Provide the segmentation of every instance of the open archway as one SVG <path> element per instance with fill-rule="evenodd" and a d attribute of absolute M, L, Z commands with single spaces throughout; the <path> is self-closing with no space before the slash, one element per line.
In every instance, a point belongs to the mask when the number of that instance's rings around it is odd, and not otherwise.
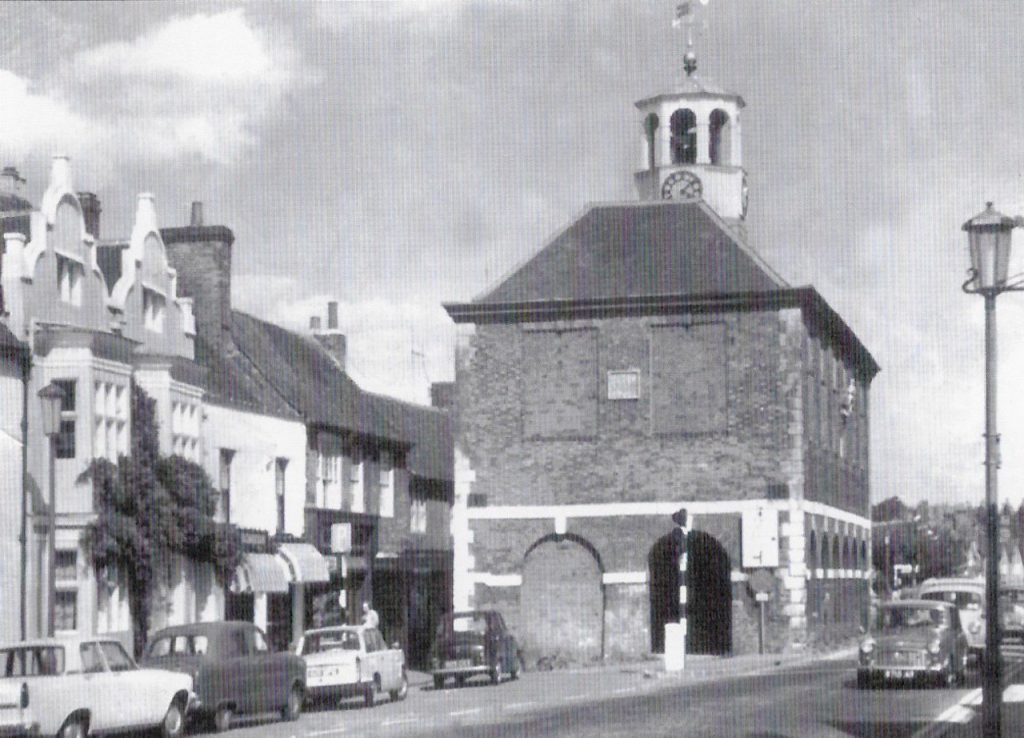
<path fill-rule="evenodd" d="M 687 536 L 687 652 L 698 654 L 727 654 L 732 649 L 732 602 L 731 563 L 728 553 L 712 535 L 695 529 Z M 678 546 L 671 533 L 655 541 L 648 558 L 651 636 L 651 648 L 654 653 L 664 653 L 664 625 L 678 621 L 680 613 L 679 600 Z"/>

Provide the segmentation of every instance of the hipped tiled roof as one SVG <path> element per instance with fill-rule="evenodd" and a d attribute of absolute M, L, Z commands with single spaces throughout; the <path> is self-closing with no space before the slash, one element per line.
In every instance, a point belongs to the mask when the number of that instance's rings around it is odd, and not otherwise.
<path fill-rule="evenodd" d="M 582 300 L 669 295 L 692 295 L 766 291 L 785 286 L 700 203 L 628 203 L 593 205 L 512 275 L 473 303 L 517 303 L 552 300 Z"/>

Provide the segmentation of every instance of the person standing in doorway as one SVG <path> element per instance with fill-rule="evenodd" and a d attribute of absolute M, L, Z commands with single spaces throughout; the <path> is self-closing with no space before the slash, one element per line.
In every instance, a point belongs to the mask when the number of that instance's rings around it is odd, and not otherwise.
<path fill-rule="evenodd" d="M 370 607 L 369 603 L 364 601 L 362 605 L 363 613 L 363 625 L 370 627 L 377 628 L 379 624 L 379 618 L 378 614 L 374 609 Z"/>

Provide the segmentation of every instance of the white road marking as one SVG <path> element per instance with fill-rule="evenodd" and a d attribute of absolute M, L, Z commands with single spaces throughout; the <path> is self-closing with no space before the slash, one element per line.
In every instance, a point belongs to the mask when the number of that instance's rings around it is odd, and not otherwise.
<path fill-rule="evenodd" d="M 481 712 L 481 708 L 472 708 L 467 710 L 453 711 L 449 712 L 450 716 L 454 717 L 472 714 L 476 714 Z"/>
<path fill-rule="evenodd" d="M 329 729 L 317 731 L 309 732 L 305 734 L 308 737 L 318 736 L 322 736 L 334 734 L 340 734 L 346 732 L 346 727 L 339 727 L 337 728 Z"/>
<path fill-rule="evenodd" d="M 388 726 L 404 724 L 418 722 L 417 718 L 398 718 L 394 719 L 388 719 L 381 722 L 381 726 Z"/>
<path fill-rule="evenodd" d="M 528 701 L 526 702 L 513 703 L 504 705 L 505 709 L 519 709 L 528 707 L 540 704 L 535 701 Z"/>
<path fill-rule="evenodd" d="M 628 687 L 624 688 L 617 689 L 612 691 L 612 694 L 622 694 L 629 693 L 634 691 L 634 687 Z"/>

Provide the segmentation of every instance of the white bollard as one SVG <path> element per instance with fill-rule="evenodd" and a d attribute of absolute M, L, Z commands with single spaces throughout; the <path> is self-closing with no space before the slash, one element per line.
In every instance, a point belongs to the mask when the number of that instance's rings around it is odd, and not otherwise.
<path fill-rule="evenodd" d="M 686 626 L 686 621 L 674 623 L 666 623 L 665 628 L 665 638 L 664 667 L 666 672 L 683 671 L 685 664 Z"/>

